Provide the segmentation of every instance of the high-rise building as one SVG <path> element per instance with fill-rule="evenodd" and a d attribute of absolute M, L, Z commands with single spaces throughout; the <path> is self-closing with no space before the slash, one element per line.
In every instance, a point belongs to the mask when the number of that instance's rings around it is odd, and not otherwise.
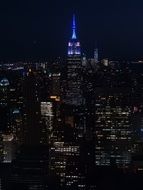
<path fill-rule="evenodd" d="M 11 133 L 10 135 L 3 135 L 3 147 L 4 157 L 3 162 L 6 163 L 11 163 L 13 158 L 14 158 L 14 149 L 15 151 L 14 142 L 14 137 Z"/>
<path fill-rule="evenodd" d="M 49 93 L 50 97 L 52 96 L 56 97 L 55 96 L 59 99 L 60 99 L 61 93 L 61 64 L 62 66 L 61 62 L 60 58 L 54 62 L 51 67 L 49 73 L 49 86 L 50 88 Z"/>
<path fill-rule="evenodd" d="M 41 118 L 42 114 L 46 114 L 42 112 L 41 111 L 41 105 L 43 110 L 47 108 L 44 103 L 41 102 L 47 102 L 47 99 L 45 99 L 46 93 L 47 92 L 43 93 L 44 89 L 44 85 L 42 83 L 43 80 L 42 80 L 37 71 L 30 70 L 27 72 L 27 76 L 25 76 L 23 88 L 24 100 L 24 106 L 23 110 L 24 114 L 23 119 L 23 125 L 24 125 L 23 129 L 22 142 L 23 144 L 32 145 L 45 144 L 46 140 L 47 142 L 47 137 L 46 124 L 42 122 Z"/>
<path fill-rule="evenodd" d="M 41 119 L 42 123 L 46 126 L 44 128 L 43 126 L 42 133 L 41 140 L 40 140 L 42 144 L 48 144 L 50 143 L 50 139 L 53 128 L 54 113 L 53 112 L 53 103 L 51 102 L 41 102 Z"/>
<path fill-rule="evenodd" d="M 77 106 L 82 104 L 82 98 L 81 83 L 82 79 L 81 74 L 82 65 L 81 56 L 80 43 L 77 38 L 76 34 L 76 30 L 75 15 L 73 15 L 72 32 L 72 36 L 68 44 L 68 51 L 67 68 L 67 84 L 65 96 L 65 102 L 66 104 L 75 105 Z"/>
<path fill-rule="evenodd" d="M 96 100 L 96 109 L 95 113 L 96 117 L 95 130 L 96 137 L 95 154 L 95 161 L 96 165 L 105 165 L 103 166 L 115 165 L 119 167 L 125 167 L 130 165 L 131 161 L 132 134 L 131 123 L 131 107 L 128 105 L 123 105 L 123 99 L 126 98 L 122 95 L 113 94 L 115 95 L 100 95 Z"/>
<path fill-rule="evenodd" d="M 105 64 L 100 64 L 97 68 L 91 72 L 86 72 L 84 78 L 84 82 L 86 87 L 84 90 L 84 94 L 86 101 L 86 119 L 87 139 L 93 141 L 95 145 L 95 166 L 108 166 L 115 165 L 119 167 L 127 167 L 131 164 L 132 143 L 133 139 L 132 114 L 132 103 L 130 93 L 132 90 L 132 79 L 131 74 L 129 69 L 126 70 L 125 65 L 123 68 L 118 64 L 111 65 Z"/>
<path fill-rule="evenodd" d="M 132 78 L 129 70 L 124 67 L 122 69 L 121 65 L 116 64 L 116 65 L 108 65 L 104 64 L 98 71 L 98 77 L 102 77 L 98 81 L 96 85 L 95 92 L 96 96 L 95 101 L 95 161 L 96 165 L 115 165 L 119 167 L 127 167 L 130 165 L 131 161 L 132 143 L 133 139 L 132 132 L 133 132 L 132 125 L 132 103 L 131 99 L 132 83 Z"/>
<path fill-rule="evenodd" d="M 23 90 L 24 94 L 24 120 L 23 143 L 25 144 L 32 145 L 39 144 L 40 142 L 40 129 L 39 125 L 40 115 L 40 109 L 39 96 L 38 85 L 35 74 L 30 70 L 25 78 L 24 82 L 24 86 Z"/>
<path fill-rule="evenodd" d="M 84 189 L 85 187 L 85 182 L 83 172 L 82 173 L 83 168 L 81 167 L 80 156 L 80 147 L 79 143 L 76 142 L 75 135 L 75 129 L 67 125 L 66 125 L 62 127 L 59 127 L 53 131 L 52 139 L 53 141 L 49 154 L 50 161 L 49 166 L 50 171 L 58 176 L 60 182 L 60 186 L 65 189 Z"/>

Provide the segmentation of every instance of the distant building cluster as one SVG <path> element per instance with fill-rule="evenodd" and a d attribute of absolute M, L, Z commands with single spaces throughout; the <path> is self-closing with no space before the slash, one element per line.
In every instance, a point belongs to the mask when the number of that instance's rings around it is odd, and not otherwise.
<path fill-rule="evenodd" d="M 99 60 L 98 49 L 96 48 L 92 59 L 82 55 L 80 44 L 76 34 L 76 25 L 75 16 L 73 16 L 72 31 L 72 36 L 68 44 L 67 56 L 67 60 L 57 59 L 53 62 L 31 63 L 25 63 L 21 62 L 15 63 L 0 64 L 0 167 L 0 189 L 5 190 L 15 189 L 42 190 L 50 189 L 81 190 L 93 190 L 99 189 L 100 183 L 97 179 L 101 177 L 99 174 L 110 172 L 114 175 L 114 171 L 133 174 L 143 174 L 143 71 L 143 61 L 134 62 L 116 61 L 106 59 Z"/>

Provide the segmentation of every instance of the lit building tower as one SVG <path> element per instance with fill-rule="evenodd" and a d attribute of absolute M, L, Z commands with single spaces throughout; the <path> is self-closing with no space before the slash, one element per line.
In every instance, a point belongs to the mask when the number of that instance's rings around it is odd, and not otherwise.
<path fill-rule="evenodd" d="M 111 166 L 116 165 L 117 167 L 124 168 L 129 166 L 131 161 L 132 139 L 131 118 L 131 107 L 128 105 L 123 105 L 123 97 L 124 99 L 126 98 L 122 95 L 118 95 L 117 93 L 110 95 L 99 95 L 96 100 L 96 113 L 95 111 L 96 117 L 96 142 L 95 149 L 96 161 L 96 165 L 104 166 L 111 165 Z"/>
<path fill-rule="evenodd" d="M 72 32 L 72 37 L 69 42 L 68 45 L 68 53 L 67 70 L 67 86 L 65 96 L 66 94 L 65 101 L 66 103 L 71 105 L 75 105 L 77 106 L 82 104 L 82 100 L 81 83 L 81 79 L 82 81 L 81 74 L 81 67 L 82 65 L 81 60 L 81 56 L 80 43 L 77 38 L 76 34 L 76 30 L 75 15 L 73 15 Z"/>

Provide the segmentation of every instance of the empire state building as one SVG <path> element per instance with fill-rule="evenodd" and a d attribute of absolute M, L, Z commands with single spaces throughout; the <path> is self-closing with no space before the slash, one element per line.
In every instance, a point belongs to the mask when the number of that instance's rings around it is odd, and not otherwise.
<path fill-rule="evenodd" d="M 72 26 L 72 36 L 68 44 L 68 51 L 67 68 L 67 83 L 66 96 L 65 100 L 66 104 L 78 106 L 82 104 L 82 97 L 81 84 L 82 80 L 81 73 L 82 66 L 81 59 L 81 54 L 80 43 L 77 38 L 76 33 L 76 28 L 75 15 L 73 15 Z"/>

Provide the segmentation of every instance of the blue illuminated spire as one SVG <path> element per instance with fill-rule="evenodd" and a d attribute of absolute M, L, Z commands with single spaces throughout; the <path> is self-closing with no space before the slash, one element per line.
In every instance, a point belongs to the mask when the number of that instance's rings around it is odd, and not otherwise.
<path fill-rule="evenodd" d="M 72 30 L 72 37 L 69 42 L 68 45 L 68 56 L 77 55 L 75 56 L 80 56 L 81 54 L 80 47 L 80 43 L 77 39 L 76 34 L 76 28 L 75 15 L 73 15 Z"/>
<path fill-rule="evenodd" d="M 73 15 L 73 19 L 72 28 L 72 39 L 77 39 L 76 34 L 76 26 L 75 19 L 75 15 Z"/>

